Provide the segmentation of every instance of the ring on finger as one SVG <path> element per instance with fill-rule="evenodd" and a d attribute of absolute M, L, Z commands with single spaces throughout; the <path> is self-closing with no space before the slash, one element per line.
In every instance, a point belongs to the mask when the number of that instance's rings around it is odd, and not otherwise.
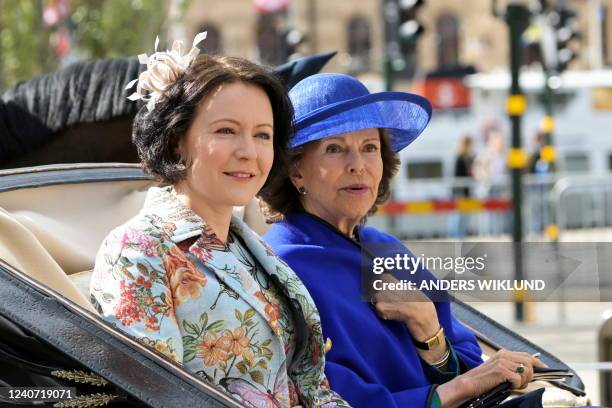
<path fill-rule="evenodd" d="M 525 372 L 525 368 L 524 364 L 520 363 L 515 369 L 515 372 L 519 374 L 523 374 Z"/>
<path fill-rule="evenodd" d="M 369 302 L 370 307 L 374 310 L 376 310 L 376 304 L 375 297 L 373 296 L 371 296 Z"/>

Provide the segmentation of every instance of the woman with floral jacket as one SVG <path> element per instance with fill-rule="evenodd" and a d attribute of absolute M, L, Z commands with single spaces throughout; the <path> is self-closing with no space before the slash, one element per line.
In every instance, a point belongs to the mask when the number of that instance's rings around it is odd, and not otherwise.
<path fill-rule="evenodd" d="M 98 253 L 91 288 L 92 301 L 105 319 L 199 376 L 222 387 L 249 407 L 349 406 L 329 388 L 324 373 L 324 346 L 319 315 L 310 296 L 295 273 L 252 231 L 232 213 L 233 207 L 247 204 L 266 184 L 268 174 L 280 166 L 291 129 L 292 108 L 283 87 L 270 72 L 243 59 L 199 55 L 196 46 L 204 35 L 197 35 L 190 53 L 182 54 L 182 44 L 175 42 L 172 51 L 139 56 L 149 68 L 139 76 L 137 92 L 129 98 L 147 100 L 135 119 L 133 138 L 145 170 L 162 181 L 161 186 L 150 188 L 143 208 L 138 215 L 110 233 Z"/>

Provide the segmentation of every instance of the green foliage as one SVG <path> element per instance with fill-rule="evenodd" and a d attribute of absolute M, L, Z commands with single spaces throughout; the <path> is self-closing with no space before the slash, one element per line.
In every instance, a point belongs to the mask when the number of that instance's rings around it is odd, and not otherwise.
<path fill-rule="evenodd" d="M 48 45 L 51 32 L 42 25 L 43 0 L 22 1 L 6 0 L 0 0 L 0 87 L 10 86 L 19 81 L 26 80 L 54 69 L 56 65 Z"/>
<path fill-rule="evenodd" d="M 79 43 L 79 49 L 90 57 L 97 58 L 113 58 L 138 54 L 145 52 L 150 53 L 153 49 L 155 37 L 161 30 L 166 12 L 166 0 L 73 0 L 71 4 L 72 10 L 72 20 L 76 26 L 76 37 Z"/>
<path fill-rule="evenodd" d="M 73 48 L 81 58 L 113 58 L 153 52 L 155 36 L 166 30 L 167 21 L 168 1 L 164 0 L 70 0 L 70 25 L 73 30 Z M 17 83 L 57 69 L 60 62 L 54 52 L 51 41 L 55 27 L 47 27 L 42 20 L 43 12 L 48 3 L 48 0 L 0 0 L 0 89 L 12 86 Z M 190 0 L 180 0 L 180 9 L 183 14 L 187 9 Z M 165 47 L 165 38 L 160 44 Z"/>

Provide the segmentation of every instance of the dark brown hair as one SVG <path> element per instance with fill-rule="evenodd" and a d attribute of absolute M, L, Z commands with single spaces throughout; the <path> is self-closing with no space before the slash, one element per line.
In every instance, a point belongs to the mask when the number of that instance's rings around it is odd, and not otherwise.
<path fill-rule="evenodd" d="M 317 140 L 290 150 L 287 155 L 286 165 L 281 171 L 270 174 L 267 185 L 261 191 L 259 195 L 264 202 L 264 212 L 268 221 L 273 222 L 280 220 L 285 216 L 292 213 L 304 211 L 300 201 L 300 196 L 297 190 L 291 181 L 290 176 L 292 170 L 301 159 L 306 151 L 308 145 L 321 142 Z M 375 213 L 379 205 L 383 204 L 389 197 L 390 193 L 390 182 L 397 172 L 399 168 L 400 162 L 398 155 L 392 150 L 387 130 L 385 129 L 379 129 L 381 148 L 381 154 L 383 165 L 383 172 L 381 181 L 379 185 L 377 197 L 374 204 L 369 210 L 364 218 Z"/>
<path fill-rule="evenodd" d="M 260 87 L 266 92 L 272 106 L 274 134 L 273 139 L 274 159 L 270 174 L 277 174 L 285 167 L 286 155 L 285 147 L 292 133 L 293 107 L 281 82 L 271 71 L 247 60 L 240 58 L 205 55 L 200 55 L 191 65 L 164 93 L 150 113 L 144 105 L 139 111 L 134 121 L 132 138 L 145 171 L 166 183 L 174 184 L 186 177 L 186 169 L 175 151 L 180 139 L 185 136 L 195 117 L 199 104 L 222 84 L 239 82 Z"/>

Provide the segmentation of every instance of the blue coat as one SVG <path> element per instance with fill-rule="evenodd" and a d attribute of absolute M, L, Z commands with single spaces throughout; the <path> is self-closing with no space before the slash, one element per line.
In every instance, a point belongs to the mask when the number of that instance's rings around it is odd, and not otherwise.
<path fill-rule="evenodd" d="M 361 300 L 361 284 L 360 271 L 361 253 L 359 247 L 317 219 L 305 214 L 295 214 L 272 226 L 264 238 L 272 247 L 276 254 L 286 261 L 302 280 L 314 299 L 321 316 L 323 336 L 331 339 L 333 346 L 326 356 L 326 373 L 332 388 L 355 407 L 425 407 L 432 383 L 427 378 L 418 354 L 405 325 L 396 321 L 386 321 L 379 319 L 368 303 Z M 438 318 L 463 368 L 472 367 L 482 363 L 481 350 L 474 335 L 451 315 L 450 303 L 439 301 L 436 305 Z M 361 227 L 359 233 L 361 242 L 388 242 L 397 248 L 399 241 L 392 236 L 371 227 Z"/>

